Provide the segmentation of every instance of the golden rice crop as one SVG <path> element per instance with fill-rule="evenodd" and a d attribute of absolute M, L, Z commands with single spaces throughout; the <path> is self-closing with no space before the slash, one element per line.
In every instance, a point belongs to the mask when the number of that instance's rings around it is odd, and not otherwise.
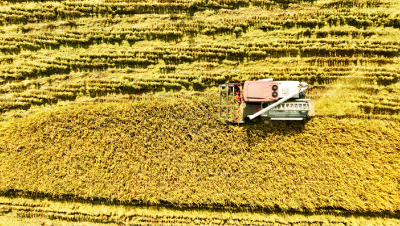
<path fill-rule="evenodd" d="M 255 123 L 239 127 L 217 122 L 215 101 L 199 97 L 191 100 L 148 101 L 119 104 L 90 105 L 81 107 L 59 108 L 3 124 L 0 133 L 0 187 L 1 191 L 14 190 L 43 193 L 52 196 L 72 195 L 83 198 L 102 198 L 117 201 L 152 204 L 166 203 L 174 206 L 245 207 L 269 209 L 300 210 L 341 209 L 364 212 L 399 211 L 400 201 L 400 190 L 398 186 L 399 169 L 400 131 L 397 121 L 317 117 L 304 124 L 294 122 L 272 123 L 268 125 Z"/>

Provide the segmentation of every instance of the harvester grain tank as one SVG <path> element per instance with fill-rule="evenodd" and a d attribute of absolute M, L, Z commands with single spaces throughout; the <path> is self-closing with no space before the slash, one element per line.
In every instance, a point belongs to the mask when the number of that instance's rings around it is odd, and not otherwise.
<path fill-rule="evenodd" d="M 219 119 L 234 123 L 243 123 L 246 121 L 251 120 L 259 116 L 265 121 L 274 120 L 303 120 L 308 117 L 314 115 L 314 101 L 310 99 L 305 99 L 305 91 L 309 85 L 305 82 L 293 81 L 273 81 L 273 79 L 263 79 L 256 81 L 248 81 L 237 83 L 228 83 L 219 85 Z"/>

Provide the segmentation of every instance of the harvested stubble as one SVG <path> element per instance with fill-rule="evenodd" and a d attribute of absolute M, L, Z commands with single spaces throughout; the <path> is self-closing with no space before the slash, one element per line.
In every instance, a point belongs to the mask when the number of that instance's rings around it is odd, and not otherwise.
<path fill-rule="evenodd" d="M 0 190 L 5 191 L 12 189 L 58 196 L 67 194 L 85 198 L 104 198 L 116 201 L 135 202 L 150 204 L 170 204 L 176 206 L 222 206 L 262 208 L 273 210 L 298 210 L 341 209 L 364 212 L 400 211 L 399 165 L 400 131 L 398 123 L 385 120 L 318 118 L 311 119 L 307 124 L 289 122 L 265 124 L 251 124 L 241 127 L 221 123 L 216 120 L 216 103 L 202 97 L 189 100 L 153 101 L 85 106 L 81 107 L 59 108 L 3 124 L 0 130 Z"/>

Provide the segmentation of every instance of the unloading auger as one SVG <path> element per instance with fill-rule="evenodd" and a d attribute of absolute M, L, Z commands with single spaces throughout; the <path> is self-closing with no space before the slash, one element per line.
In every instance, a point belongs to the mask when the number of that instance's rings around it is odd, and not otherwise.
<path fill-rule="evenodd" d="M 304 82 L 294 81 L 273 81 L 273 79 L 264 79 L 256 81 L 247 81 L 239 83 L 228 83 L 219 85 L 219 119 L 234 123 L 243 123 L 246 121 L 251 120 L 259 116 L 265 121 L 272 120 L 303 120 L 308 117 L 314 115 L 314 101 L 310 99 L 306 99 L 304 91 L 308 88 L 308 84 Z"/>

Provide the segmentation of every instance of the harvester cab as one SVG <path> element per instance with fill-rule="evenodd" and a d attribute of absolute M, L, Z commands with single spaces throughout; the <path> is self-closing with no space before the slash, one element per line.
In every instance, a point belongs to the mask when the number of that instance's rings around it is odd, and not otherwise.
<path fill-rule="evenodd" d="M 306 99 L 304 91 L 308 88 L 308 84 L 304 82 L 294 81 L 273 81 L 273 79 L 264 79 L 256 81 L 247 81 L 239 83 L 228 83 L 219 85 L 219 119 L 234 123 L 243 123 L 246 121 L 251 120 L 259 116 L 265 121 L 272 120 L 303 120 L 308 117 L 314 115 L 314 101 L 310 99 Z"/>

